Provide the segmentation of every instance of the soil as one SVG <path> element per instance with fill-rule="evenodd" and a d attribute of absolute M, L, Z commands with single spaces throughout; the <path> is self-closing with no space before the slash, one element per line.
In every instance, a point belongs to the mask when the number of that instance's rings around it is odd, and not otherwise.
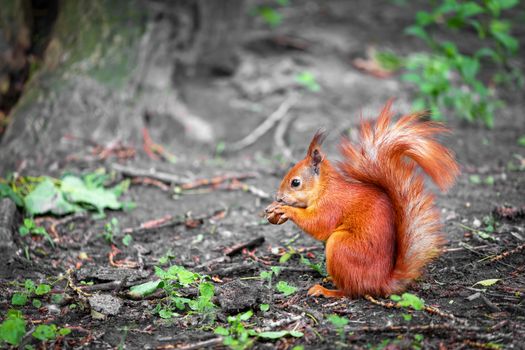
<path fill-rule="evenodd" d="M 324 278 L 300 261 L 298 253 L 282 264 L 278 261 L 286 251 L 295 250 L 315 263 L 324 264 L 323 244 L 304 234 L 291 221 L 279 226 L 268 224 L 262 214 L 291 162 L 301 158 L 312 134 L 321 127 L 331 131 L 325 144 L 328 157 L 337 159 L 336 145 L 340 134 L 352 135 L 361 117 L 373 118 L 388 99 L 395 98 L 394 109 L 400 113 L 410 111 L 411 92 L 398 76 L 379 79 L 353 67 L 352 58 L 365 56 L 369 46 L 406 53 L 424 49 L 420 42 L 403 34 L 403 29 L 412 22 L 414 10 L 388 2 L 311 1 L 294 3 L 284 10 L 283 24 L 271 32 L 256 24 L 249 30 L 240 56 L 241 64 L 235 76 L 189 80 L 177 87 L 189 109 L 206 120 L 215 133 L 216 143 L 208 146 L 184 137 L 179 125 L 154 115 L 148 126 L 152 139 L 177 157 L 175 163 L 149 159 L 140 142 L 127 145 L 137 150 L 131 161 L 113 154 L 101 161 L 92 156 L 90 142 L 70 141 L 62 150 L 40 162 L 26 161 L 21 174 L 61 176 L 64 172 L 82 174 L 119 163 L 137 169 L 155 169 L 193 180 L 229 174 L 253 174 L 257 176 L 239 181 L 257 191 L 251 192 L 234 181 L 215 187 L 206 186 L 180 193 L 174 188 L 136 181 L 122 197 L 137 204 L 133 210 L 107 212 L 107 217 L 99 220 L 88 215 L 40 220 L 48 229 L 56 221 L 55 249 L 44 238 L 14 235 L 16 247 L 0 270 L 0 309 L 3 315 L 11 307 L 11 296 L 25 279 L 54 284 L 54 293 L 66 292 L 67 298 L 57 306 L 44 297 L 40 309 L 30 305 L 21 308 L 31 328 L 44 322 L 73 328 L 71 334 L 54 342 L 57 348 L 199 348 L 202 341 L 214 348 L 223 347 L 212 329 L 227 325 L 227 317 L 251 309 L 255 312 L 248 325 L 253 329 L 294 330 L 305 332 L 302 338 L 287 337 L 276 340 L 255 340 L 254 349 L 287 349 L 300 344 L 306 349 L 359 348 L 498 349 L 525 349 L 525 249 L 493 261 L 493 257 L 525 244 L 525 219 L 518 209 L 525 206 L 525 173 L 515 169 L 525 165 L 525 149 L 516 142 L 525 132 L 525 101 L 521 91 L 503 90 L 499 92 L 507 105 L 497 113 L 493 130 L 449 117 L 452 133 L 443 140 L 455 153 L 463 171 L 452 191 L 436 195 L 448 241 L 445 251 L 408 290 L 442 313 L 391 307 L 388 299 L 381 299 L 383 306 L 365 299 L 327 299 L 306 296 L 307 289 Z M 212 277 L 215 288 L 215 324 L 199 313 L 186 312 L 166 321 L 153 312 L 163 296 L 158 293 L 138 301 L 128 296 L 128 287 L 154 278 L 154 266 L 168 253 L 172 263 Z M 224 143 L 227 147 L 250 133 L 282 104 L 292 90 L 299 100 L 290 110 L 285 140 L 292 153 L 288 161 L 274 141 L 274 129 L 238 152 L 216 152 Z M 284 266 L 273 282 L 284 281 L 298 288 L 296 293 L 286 297 L 257 277 L 272 266 Z M 131 245 L 121 244 L 125 229 L 168 216 L 183 218 L 163 227 L 133 230 Z M 102 236 L 105 224 L 115 217 L 121 229 L 113 238 L 120 251 L 110 264 L 112 246 Z M 294 75 L 306 71 L 314 73 L 322 89 L 313 93 L 294 83 Z M 66 285 L 68 276 L 74 285 L 102 294 L 102 320 L 91 311 L 95 307 L 85 294 Z M 341 335 L 326 318 L 333 313 L 345 317 L 350 321 Z M 493 213 L 495 209 L 516 208 L 515 213 L 506 218 Z M 227 249 L 251 241 L 247 248 L 231 252 Z M 497 278 L 495 285 L 483 286 L 476 282 Z M 259 304 L 271 304 L 268 312 L 260 311 Z M 122 172 L 116 172 L 115 182 L 123 178 Z M 82 287 L 84 282 L 92 282 L 94 286 Z M 191 288 L 182 292 L 195 296 Z M 124 267 L 126 261 L 132 263 L 132 268 Z M 112 304 L 106 311 L 103 302 Z"/>

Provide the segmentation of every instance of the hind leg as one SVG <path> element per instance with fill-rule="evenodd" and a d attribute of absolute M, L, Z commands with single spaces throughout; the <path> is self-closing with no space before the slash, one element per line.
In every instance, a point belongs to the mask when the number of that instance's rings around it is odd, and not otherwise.
<path fill-rule="evenodd" d="M 316 284 L 309 289 L 307 294 L 311 296 L 322 296 L 326 298 L 340 298 L 345 296 L 345 295 L 344 291 L 340 290 L 332 290 L 325 288 L 318 284 Z"/>

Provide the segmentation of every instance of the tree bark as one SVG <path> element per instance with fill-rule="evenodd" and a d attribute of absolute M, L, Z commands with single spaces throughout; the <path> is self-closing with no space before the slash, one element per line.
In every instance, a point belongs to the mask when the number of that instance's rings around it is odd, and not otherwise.
<path fill-rule="evenodd" d="M 0 176 L 24 164 L 42 168 L 69 154 L 83 144 L 71 144 L 71 138 L 103 144 L 118 140 L 137 145 L 146 115 L 162 116 L 165 128 L 183 129 L 185 137 L 204 143 L 214 142 L 213 130 L 204 118 L 195 115 L 180 99 L 177 93 L 177 84 L 182 83 L 176 77 L 192 75 L 231 74 L 237 64 L 236 51 L 243 22 L 244 0 L 226 0 L 222 1 L 190 0 L 164 1 L 114 0 L 70 1 L 58 1 L 56 20 L 38 71 L 31 75 L 17 104 L 10 114 L 12 121 L 4 135 L 0 147 Z"/>

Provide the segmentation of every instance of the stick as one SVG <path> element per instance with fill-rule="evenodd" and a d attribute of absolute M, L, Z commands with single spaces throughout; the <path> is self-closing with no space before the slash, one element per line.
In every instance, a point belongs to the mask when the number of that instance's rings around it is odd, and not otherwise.
<path fill-rule="evenodd" d="M 519 252 L 525 249 L 525 243 L 524 243 L 511 250 L 507 251 L 493 257 L 488 261 L 490 262 L 494 262 L 499 261 L 511 255 Z"/>
<path fill-rule="evenodd" d="M 244 248 L 251 248 L 256 247 L 262 245 L 265 241 L 265 237 L 263 236 L 259 236 L 252 240 L 247 242 L 237 244 L 231 247 L 227 248 L 223 251 L 224 254 L 231 257 L 237 253 L 241 252 Z"/>
<path fill-rule="evenodd" d="M 216 186 L 224 182 L 232 180 L 242 180 L 257 177 L 256 173 L 247 173 L 245 174 L 232 174 L 216 176 L 209 179 L 200 179 L 190 182 L 184 183 L 180 186 L 183 190 L 187 190 L 194 189 L 199 187 L 208 186 Z"/>
<path fill-rule="evenodd" d="M 131 177 L 147 177 L 155 179 L 164 182 L 172 184 L 180 184 L 191 181 L 189 178 L 169 173 L 157 171 L 155 168 L 145 169 L 136 168 L 131 166 L 126 166 L 116 163 L 111 164 L 111 168 L 116 171 L 121 173 L 126 176 Z"/>
<path fill-rule="evenodd" d="M 227 146 L 226 149 L 234 152 L 239 151 L 253 144 L 263 135 L 273 127 L 273 125 L 284 117 L 290 109 L 297 101 L 297 96 L 293 94 L 283 101 L 276 111 L 271 114 L 256 128 L 252 132 L 242 139 Z"/>
<path fill-rule="evenodd" d="M 435 314 L 441 316 L 441 317 L 450 319 L 455 321 L 459 321 L 462 323 L 466 323 L 466 321 L 461 319 L 456 318 L 453 314 L 446 313 L 442 311 L 435 307 L 425 305 L 424 308 L 425 311 L 431 314 Z M 373 297 L 369 295 L 365 295 L 364 298 L 374 304 L 387 308 L 401 308 L 398 303 L 390 302 L 386 302 L 378 300 Z"/>
<path fill-rule="evenodd" d="M 392 332 L 430 332 L 438 330 L 454 330 L 463 331 L 484 332 L 485 330 L 480 327 L 471 326 L 471 327 L 460 326 L 456 324 L 445 323 L 443 324 L 433 324 L 410 326 L 399 325 L 381 326 L 377 327 L 367 326 L 356 328 L 349 328 L 349 331 L 354 332 L 367 332 L 371 333 Z"/>
<path fill-rule="evenodd" d="M 282 154 L 288 160 L 292 159 L 292 153 L 290 149 L 286 144 L 284 138 L 289 125 L 293 118 L 290 114 L 280 120 L 275 131 L 274 138 L 274 142 L 277 148 Z"/>
<path fill-rule="evenodd" d="M 157 347 L 157 349 L 168 349 L 187 350 L 191 350 L 204 348 L 219 345 L 223 343 L 223 337 L 217 337 L 206 340 L 191 344 L 181 345 L 174 345 L 170 344 L 162 346 Z M 170 341 L 176 340 L 172 337 L 162 337 L 157 339 L 157 340 L 161 342 Z"/>

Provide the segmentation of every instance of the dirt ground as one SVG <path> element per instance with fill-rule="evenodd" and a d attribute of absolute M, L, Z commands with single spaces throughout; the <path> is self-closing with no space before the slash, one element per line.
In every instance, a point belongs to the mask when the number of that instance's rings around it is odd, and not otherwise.
<path fill-rule="evenodd" d="M 11 306 L 11 295 L 17 288 L 13 282 L 27 279 L 54 284 L 54 293 L 66 292 L 68 299 L 58 306 L 46 302 L 39 308 L 29 305 L 21 308 L 31 327 L 43 322 L 71 327 L 74 331 L 51 348 L 198 348 L 207 344 L 214 348 L 223 347 L 213 328 L 227 325 L 227 317 L 251 309 L 255 312 L 249 323 L 253 329 L 298 330 L 305 334 L 300 338 L 285 337 L 274 341 L 257 339 L 254 349 L 288 349 L 301 344 L 306 349 L 354 348 L 359 349 L 471 349 L 525 349 L 525 267 L 524 250 L 495 260 L 490 258 L 525 244 L 525 216 L 514 215 L 509 219 L 494 214 L 494 209 L 525 207 L 525 173 L 515 169 L 524 165 L 525 149 L 516 143 L 525 132 L 525 102 L 522 91 L 499 91 L 507 106 L 496 113 L 494 130 L 450 118 L 452 133 L 443 141 L 454 150 L 463 172 L 454 188 L 447 194 L 438 194 L 437 204 L 441 210 L 447 239 L 446 251 L 428 267 L 425 274 L 409 290 L 442 314 L 380 306 L 364 299 L 329 300 L 305 295 L 309 287 L 324 278 L 294 256 L 284 264 L 278 261 L 291 248 L 318 264 L 324 261 L 323 245 L 302 232 L 290 222 L 280 226 L 269 225 L 261 215 L 292 161 L 301 159 L 312 134 L 322 126 L 330 132 L 325 145 L 329 158 L 337 159 L 336 145 L 340 134 L 353 132 L 361 116 L 372 119 L 389 98 L 395 98 L 394 109 L 400 113 L 410 111 L 410 92 L 397 76 L 380 80 L 352 66 L 352 59 L 365 56 L 370 45 L 404 54 L 423 49 L 419 40 L 403 35 L 403 29 L 412 22 L 414 11 L 390 3 L 338 1 L 318 2 L 298 2 L 285 11 L 283 24 L 271 32 L 253 24 L 241 51 L 241 64 L 235 76 L 204 80 L 187 80 L 178 89 L 191 110 L 203 117 L 216 133 L 217 144 L 206 146 L 184 138 L 179 127 L 159 118 L 151 120 L 149 127 L 152 138 L 176 156 L 176 163 L 150 160 L 138 143 L 135 158 L 125 161 L 114 156 L 101 161 L 89 157 L 90 146 L 80 142 L 69 143 L 64 157 L 29 164 L 23 174 L 59 176 L 66 172 L 85 173 L 105 166 L 109 171 L 117 164 L 136 169 L 156 169 L 192 180 L 230 174 L 256 175 L 240 181 L 250 187 L 235 187 L 236 182 L 225 182 L 222 188 L 205 187 L 179 193 L 168 187 L 136 181 L 123 198 L 137 204 L 134 210 L 109 212 L 107 217 L 98 221 L 88 216 L 67 217 L 56 224 L 56 248 L 37 238 L 15 236 L 16 253 L 0 270 L 0 309 L 3 315 Z M 166 321 L 152 312 L 162 295 L 156 294 L 139 301 L 127 297 L 128 287 L 154 278 L 154 268 L 165 254 L 171 254 L 173 263 L 212 277 L 215 286 L 216 322 L 210 325 L 201 315 L 189 313 Z M 286 100 L 294 92 L 299 99 L 289 111 L 284 140 L 292 152 L 289 160 L 281 156 L 283 150 L 275 143 L 275 128 L 239 152 L 215 153 L 221 139 L 229 145 L 249 134 Z M 65 285 L 69 275 L 73 285 L 82 286 L 81 281 L 95 283 L 85 288 L 86 294 L 100 293 L 116 297 L 122 304 L 121 309 L 103 319 L 94 318 L 86 295 Z M 117 266 L 110 266 L 111 245 L 101 237 L 104 225 L 116 217 L 122 230 L 134 227 L 132 245 L 117 244 L 121 252 L 116 255 Z M 299 288 L 295 294 L 286 297 L 257 277 L 272 266 L 284 267 L 277 278 Z M 295 74 L 305 71 L 314 73 L 321 87 L 319 92 L 309 92 L 294 82 Z M 157 228 L 137 229 L 142 223 L 168 216 L 185 218 Z M 333 313 L 349 319 L 342 338 L 326 317 Z M 227 252 L 228 248 L 254 241 L 246 250 Z M 493 286 L 476 285 L 476 281 L 499 279 Z M 135 264 L 132 269 L 121 267 L 125 259 Z M 259 304 L 270 303 L 269 311 L 260 311 Z M 42 221 L 48 228 L 57 218 Z M 490 225 L 495 229 L 486 236 L 477 233 L 488 231 Z M 481 182 L 473 181 L 472 175 L 479 175 Z M 125 176 L 117 170 L 117 180 Z M 120 244 L 122 232 L 115 239 Z"/>

